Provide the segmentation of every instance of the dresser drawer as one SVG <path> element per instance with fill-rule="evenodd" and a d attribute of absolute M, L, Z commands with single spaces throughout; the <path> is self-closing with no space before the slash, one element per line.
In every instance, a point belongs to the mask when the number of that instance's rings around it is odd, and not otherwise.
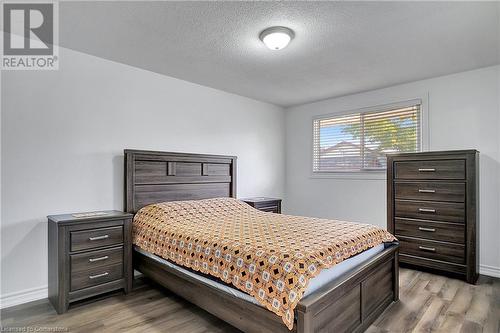
<path fill-rule="evenodd" d="M 462 244 L 465 242 L 465 229 L 463 224 L 442 223 L 426 221 L 395 218 L 395 231 L 396 237 L 403 236 L 413 237 Z"/>
<path fill-rule="evenodd" d="M 74 254 L 70 255 L 71 267 L 71 271 L 74 272 L 84 271 L 99 267 L 107 266 L 123 262 L 123 247 L 119 246 L 114 248 L 102 250 L 97 250 L 80 254 Z"/>
<path fill-rule="evenodd" d="M 461 264 L 465 264 L 465 247 L 462 245 L 441 243 L 427 240 L 414 239 L 403 237 L 399 237 L 400 245 L 400 253 L 404 254 L 408 254 L 425 258 Z"/>
<path fill-rule="evenodd" d="M 93 268 L 85 271 L 71 272 L 71 291 L 73 291 L 97 285 L 111 281 L 119 279 L 123 277 L 123 263 L 119 263 L 117 264 Z"/>
<path fill-rule="evenodd" d="M 402 200 L 395 200 L 395 216 L 397 217 L 422 219 L 427 220 L 432 220 L 449 222 L 464 223 L 465 219 L 465 208 L 464 203 L 452 203 L 440 202 L 424 201 Z"/>
<path fill-rule="evenodd" d="M 461 180 L 465 179 L 465 160 L 423 160 L 421 161 L 400 161 L 394 163 L 394 179 L 428 179 Z"/>
<path fill-rule="evenodd" d="M 115 226 L 117 227 L 102 228 L 79 231 L 75 231 L 70 233 L 71 243 L 71 251 L 76 251 L 89 249 L 123 243 L 123 226 Z"/>
<path fill-rule="evenodd" d="M 412 265 L 413 268 L 415 264 L 418 268 L 429 268 L 433 270 L 437 270 L 442 271 L 447 273 L 451 273 L 461 275 L 465 278 L 467 265 L 463 264 L 459 264 L 441 261 L 434 260 L 426 258 L 420 256 L 416 256 L 405 254 L 399 253 L 399 263 Z"/>
<path fill-rule="evenodd" d="M 465 202 L 465 183 L 454 183 L 432 182 L 395 182 L 394 186 L 395 196 L 396 199 L 428 200 L 436 201 L 457 202 Z"/>

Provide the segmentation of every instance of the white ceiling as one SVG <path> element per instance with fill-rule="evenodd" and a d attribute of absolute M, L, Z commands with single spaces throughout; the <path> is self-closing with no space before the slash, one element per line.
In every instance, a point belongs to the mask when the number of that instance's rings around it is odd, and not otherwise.
<path fill-rule="evenodd" d="M 280 105 L 287 106 L 384 87 L 401 83 L 492 65 L 499 63 L 499 24 L 500 2 L 295 2 L 282 1 L 278 2 L 60 2 L 60 45 L 69 48 L 170 76 Z M 275 25 L 287 26 L 295 31 L 296 37 L 288 47 L 281 51 L 269 51 L 257 37 L 263 29 Z"/>

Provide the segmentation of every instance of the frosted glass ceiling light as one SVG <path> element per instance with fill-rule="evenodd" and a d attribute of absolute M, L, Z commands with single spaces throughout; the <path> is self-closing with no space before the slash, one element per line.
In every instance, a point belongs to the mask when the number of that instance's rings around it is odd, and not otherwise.
<path fill-rule="evenodd" d="M 294 37 L 294 32 L 290 29 L 285 27 L 281 27 L 277 26 L 278 27 L 272 27 L 268 28 L 261 32 L 259 38 L 269 49 L 274 50 L 280 50 L 286 47 Z"/>

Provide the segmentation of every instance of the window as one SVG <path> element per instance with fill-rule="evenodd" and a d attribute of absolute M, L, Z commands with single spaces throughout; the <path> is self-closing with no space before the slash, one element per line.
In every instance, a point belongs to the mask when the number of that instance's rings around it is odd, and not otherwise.
<path fill-rule="evenodd" d="M 376 108 L 365 112 L 356 112 L 345 115 L 334 115 L 313 119 L 313 173 L 328 172 L 386 170 L 386 153 L 401 152 L 416 152 L 421 150 L 421 101 L 413 101 L 410 103 Z"/>

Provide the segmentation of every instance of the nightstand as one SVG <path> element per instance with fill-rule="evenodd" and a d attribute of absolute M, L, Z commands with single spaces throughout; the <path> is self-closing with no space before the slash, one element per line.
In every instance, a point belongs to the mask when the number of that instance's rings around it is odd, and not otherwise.
<path fill-rule="evenodd" d="M 269 212 L 277 213 L 280 214 L 281 212 L 281 199 L 262 197 L 255 197 L 251 198 L 247 198 L 239 199 L 245 202 L 251 206 L 262 211 Z"/>
<path fill-rule="evenodd" d="M 105 211 L 103 212 L 68 214 L 48 216 L 48 292 L 49 300 L 59 314 L 66 312 L 70 303 L 90 297 L 121 289 L 128 293 L 132 287 L 133 272 L 132 265 L 132 214 L 125 213 L 118 211 Z"/>

